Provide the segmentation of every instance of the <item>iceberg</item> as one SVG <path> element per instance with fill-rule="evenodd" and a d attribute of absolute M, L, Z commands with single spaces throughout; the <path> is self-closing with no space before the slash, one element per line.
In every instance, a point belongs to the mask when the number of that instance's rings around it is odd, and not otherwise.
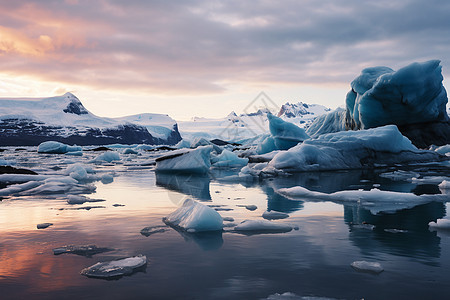
<path fill-rule="evenodd" d="M 354 269 L 358 271 L 363 272 L 378 274 L 384 271 L 384 270 L 380 263 L 376 262 L 360 261 L 355 261 L 351 263 L 351 265 Z"/>
<path fill-rule="evenodd" d="M 288 224 L 278 223 L 266 220 L 246 220 L 235 226 L 234 230 L 238 232 L 242 232 L 248 234 L 271 233 L 283 233 L 293 231 L 294 227 Z"/>
<path fill-rule="evenodd" d="M 79 182 L 84 182 L 97 180 L 97 176 L 93 175 L 95 173 L 92 167 L 80 163 L 76 163 L 67 167 L 64 171 L 64 175 L 67 175 L 75 179 Z"/>
<path fill-rule="evenodd" d="M 348 93 L 346 102 L 348 117 L 347 122 L 350 128 L 366 129 L 382 126 L 389 124 L 402 125 L 443 120 L 447 120 L 446 105 L 448 101 L 446 91 L 443 85 L 442 67 L 439 60 L 433 60 L 422 63 L 414 63 L 395 71 L 386 67 L 376 67 L 364 69 L 360 75 L 351 84 L 352 90 Z"/>
<path fill-rule="evenodd" d="M 88 277 L 99 278 L 109 278 L 120 277 L 126 275 L 130 275 L 139 269 L 147 264 L 147 260 L 146 256 L 142 255 L 135 256 L 121 259 L 103 262 L 99 262 L 89 267 L 82 270 L 80 274 Z"/>
<path fill-rule="evenodd" d="M 374 167 L 378 164 L 391 165 L 402 163 L 417 162 L 424 162 L 445 160 L 447 158 L 433 151 L 419 150 L 412 144 L 410 140 L 403 136 L 395 125 L 388 125 L 386 126 L 366 130 L 352 131 L 343 131 L 321 135 L 317 138 L 305 140 L 303 143 L 292 148 L 287 151 L 283 151 L 277 154 L 269 163 L 263 172 L 272 173 L 276 173 L 276 170 L 282 170 L 288 172 L 294 172 L 328 170 L 359 169 L 365 167 Z"/>
<path fill-rule="evenodd" d="M 167 155 L 162 156 L 156 159 L 156 171 L 165 172 L 194 173 L 203 174 L 209 172 L 211 165 L 210 157 L 211 157 L 212 146 L 200 146 L 200 147 L 190 150 L 183 149 L 174 151 Z"/>
<path fill-rule="evenodd" d="M 79 152 L 83 149 L 79 146 L 70 146 L 59 142 L 53 141 L 47 141 L 42 143 L 38 145 L 37 152 L 39 153 L 60 154 L 65 154 L 69 152 Z"/>
<path fill-rule="evenodd" d="M 311 125 L 307 128 L 306 133 L 312 137 L 316 137 L 320 135 L 328 133 L 332 133 L 346 130 L 346 124 L 345 126 L 346 118 L 346 110 L 342 108 L 337 108 L 336 110 L 320 116 L 315 119 Z"/>
<path fill-rule="evenodd" d="M 220 231 L 223 230 L 223 220 L 220 214 L 214 209 L 190 199 L 186 199 L 180 208 L 176 210 L 162 220 L 167 224 L 182 229 L 188 232 Z"/>
<path fill-rule="evenodd" d="M 224 149 L 221 154 L 217 156 L 212 158 L 211 160 L 214 167 L 241 167 L 246 166 L 249 160 L 248 158 L 241 158 L 237 156 L 237 154 L 226 149 Z"/>
<path fill-rule="evenodd" d="M 283 120 L 269 113 L 268 112 L 267 117 L 269 121 L 269 128 L 271 135 L 266 137 L 260 145 L 259 145 L 257 150 L 258 154 L 263 154 L 271 152 L 275 150 L 285 150 L 289 149 L 293 147 L 304 140 L 309 138 L 309 136 L 304 130 L 292 123 Z"/>

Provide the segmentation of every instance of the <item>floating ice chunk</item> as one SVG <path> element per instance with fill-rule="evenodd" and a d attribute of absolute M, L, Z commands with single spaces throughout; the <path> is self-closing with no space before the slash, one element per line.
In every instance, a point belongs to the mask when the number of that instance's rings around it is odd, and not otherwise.
<path fill-rule="evenodd" d="M 234 222 L 234 218 L 230 217 L 223 217 L 223 219 L 222 217 L 223 221 L 232 222 Z"/>
<path fill-rule="evenodd" d="M 114 180 L 114 176 L 111 174 L 105 174 L 101 176 L 101 182 L 104 184 L 108 184 L 113 182 Z"/>
<path fill-rule="evenodd" d="M 138 154 L 138 152 L 130 148 L 127 148 L 121 153 L 126 154 Z"/>
<path fill-rule="evenodd" d="M 238 157 L 235 153 L 225 149 L 222 153 L 215 157 L 211 159 L 214 167 L 242 167 L 248 164 L 248 158 L 242 158 Z"/>
<path fill-rule="evenodd" d="M 103 262 L 99 262 L 89 267 L 82 270 L 81 274 L 88 277 L 99 278 L 106 278 L 117 277 L 125 275 L 130 275 L 139 269 L 147 264 L 147 260 L 146 256 L 142 255 L 135 256 L 111 261 Z"/>
<path fill-rule="evenodd" d="M 360 261 L 355 261 L 351 263 L 351 265 L 354 269 L 358 271 L 371 273 L 378 274 L 384 271 L 384 270 L 380 263 L 376 262 Z"/>
<path fill-rule="evenodd" d="M 269 296 L 268 298 L 262 300 L 337 300 L 334 298 L 323 297 L 309 296 L 300 296 L 290 292 L 286 292 L 281 294 L 277 293 L 274 294 Z"/>
<path fill-rule="evenodd" d="M 374 214 L 381 212 L 391 213 L 403 209 L 411 208 L 423 204 L 435 201 L 439 201 L 444 202 L 449 200 L 448 196 L 439 194 L 433 195 L 420 195 L 420 196 L 410 193 L 405 193 L 388 191 L 384 191 L 374 188 L 369 191 L 361 190 L 353 190 L 341 191 L 329 194 L 319 192 L 311 191 L 303 187 L 297 186 L 296 187 L 279 189 L 277 192 L 291 199 L 301 199 L 306 198 L 337 202 L 338 203 L 353 203 L 363 207 L 369 210 Z"/>
<path fill-rule="evenodd" d="M 450 180 L 445 180 L 443 181 L 438 185 L 440 190 L 450 190 Z"/>
<path fill-rule="evenodd" d="M 107 162 L 118 161 L 120 160 L 120 156 L 118 152 L 113 151 L 109 151 L 101 154 L 93 160 L 95 161 L 93 162 L 103 162 L 101 161 Z"/>
<path fill-rule="evenodd" d="M 289 232 L 294 229 L 291 225 L 280 223 L 278 223 L 266 220 L 245 220 L 233 229 L 240 232 L 257 233 L 280 233 Z"/>
<path fill-rule="evenodd" d="M 450 230 L 450 220 L 446 219 L 437 219 L 437 221 L 435 222 L 429 222 L 428 226 L 429 224 L 430 229 L 443 229 Z"/>
<path fill-rule="evenodd" d="M 201 146 L 196 149 L 190 150 L 178 150 L 174 151 L 167 155 L 160 157 L 156 159 L 156 171 L 165 172 L 195 173 L 203 174 L 208 172 L 211 166 L 210 158 L 211 154 L 212 148 L 211 146 Z"/>
<path fill-rule="evenodd" d="M 41 224 L 37 224 L 37 229 L 43 229 L 48 228 L 48 227 L 53 225 L 53 223 L 39 223 Z"/>
<path fill-rule="evenodd" d="M 271 220 L 280 219 L 284 219 L 289 217 L 289 214 L 283 213 L 284 212 L 270 211 L 265 211 L 262 216 L 264 219 Z"/>
<path fill-rule="evenodd" d="M 91 185 L 84 185 L 78 184 L 78 181 L 70 177 L 62 176 L 53 176 L 55 177 L 50 177 L 39 183 L 39 185 L 34 188 L 24 191 L 24 194 L 30 194 L 28 195 L 39 194 L 64 194 L 68 193 L 73 194 L 90 193 L 95 190 L 95 186 Z"/>
<path fill-rule="evenodd" d="M 212 208 L 205 205 L 199 203 L 190 199 L 186 199 L 181 207 L 176 210 L 163 219 L 166 224 L 177 227 L 181 228 L 186 231 L 189 232 L 218 231 L 223 229 L 223 222 L 222 218 L 218 212 Z"/>
<path fill-rule="evenodd" d="M 255 205 L 245 205 L 244 207 L 248 210 L 253 211 L 257 209 L 257 206 Z"/>
<path fill-rule="evenodd" d="M 407 230 L 395 229 L 384 229 L 385 232 L 392 233 L 405 233 L 409 232 Z"/>
<path fill-rule="evenodd" d="M 95 245 L 67 245 L 62 247 L 54 248 L 53 251 L 54 255 L 58 255 L 67 253 L 90 257 L 93 255 L 105 252 L 111 251 L 114 249 L 102 247 L 98 247 Z"/>
<path fill-rule="evenodd" d="M 97 177 L 93 175 L 91 175 L 95 173 L 93 169 L 89 166 L 80 163 L 76 163 L 74 164 L 69 166 L 64 170 L 63 174 L 68 175 L 73 178 L 80 182 L 92 181 L 97 179 Z"/>
<path fill-rule="evenodd" d="M 53 141 L 47 141 L 40 144 L 37 149 L 38 153 L 43 153 L 60 154 L 64 154 L 68 152 L 82 151 L 82 148 L 79 146 L 70 146 L 59 142 Z"/>
<path fill-rule="evenodd" d="M 35 181 L 29 181 L 31 182 L 27 182 L 20 184 L 15 184 L 2 189 L 0 189 L 0 196 L 7 196 L 12 195 L 35 188 L 43 184 L 41 183 L 43 182 Z M 29 175 L 32 176 L 37 176 L 35 175 Z"/>
<path fill-rule="evenodd" d="M 446 145 L 439 147 L 434 150 L 435 151 L 441 154 L 448 156 L 450 156 L 450 144 L 449 144 L 447 145 Z"/>
<path fill-rule="evenodd" d="M 141 235 L 143 235 L 147 237 L 151 235 L 156 233 L 160 233 L 165 232 L 169 230 L 167 227 L 168 226 L 149 226 L 151 227 L 146 227 L 140 230 Z"/>
<path fill-rule="evenodd" d="M 183 139 L 175 145 L 175 148 L 180 149 L 186 148 L 190 148 L 191 142 L 185 139 Z"/>
<path fill-rule="evenodd" d="M 383 173 L 378 176 L 385 178 L 388 178 L 395 181 L 409 181 L 413 179 L 411 178 L 417 178 L 421 175 L 420 174 L 416 172 L 410 171 L 397 170 L 397 171 Z"/>
<path fill-rule="evenodd" d="M 101 202 L 106 200 L 100 199 L 92 199 L 85 196 L 79 195 L 68 195 L 67 198 L 67 203 L 70 204 L 82 204 L 88 202 Z"/>
<path fill-rule="evenodd" d="M 74 152 L 69 152 L 65 153 L 65 155 L 74 156 L 83 156 L 83 151 L 72 151 Z"/>
<path fill-rule="evenodd" d="M 281 294 L 277 293 L 271 295 L 264 300 L 305 300 L 304 298 L 293 293 L 289 292 L 286 292 Z"/>

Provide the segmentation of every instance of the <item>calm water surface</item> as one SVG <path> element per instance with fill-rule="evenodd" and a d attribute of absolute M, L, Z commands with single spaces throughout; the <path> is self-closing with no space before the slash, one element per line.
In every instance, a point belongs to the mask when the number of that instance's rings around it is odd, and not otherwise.
<path fill-rule="evenodd" d="M 87 196 L 107 201 L 73 206 L 66 204 L 66 195 L 40 195 L 5 198 L 0 204 L 0 288 L 1 299 L 261 299 L 275 293 L 291 292 L 301 296 L 327 297 L 341 299 L 448 299 L 450 292 L 450 232 L 429 230 L 427 225 L 431 220 L 446 218 L 448 203 L 430 203 L 394 213 L 374 215 L 359 206 L 316 201 L 292 201 L 274 192 L 279 188 L 300 185 L 316 191 L 329 192 L 350 189 L 369 189 L 378 183 L 380 189 L 407 192 L 417 189 L 416 185 L 405 181 L 392 181 L 372 172 L 361 171 L 300 174 L 292 177 L 269 179 L 259 182 L 230 183 L 220 179 L 229 173 L 217 170 L 207 177 L 175 176 L 154 173 L 153 167 L 138 166 L 146 157 L 131 156 L 127 161 L 115 164 L 93 165 L 98 172 L 115 172 L 114 182 L 107 184 L 95 182 L 96 192 Z M 289 213 L 290 217 L 279 222 L 297 225 L 299 229 L 284 234 L 264 234 L 244 235 L 233 232 L 229 226 L 223 233 L 201 234 L 189 234 L 172 229 L 146 236 L 139 234 L 143 227 L 165 225 L 161 219 L 174 210 L 187 196 L 217 208 L 222 216 L 234 218 L 236 224 L 246 219 L 260 219 L 263 211 L 272 210 Z M 79 274 L 82 269 L 98 262 L 144 253 L 148 259 L 146 270 L 115 280 L 90 279 Z M 87 162 L 96 155 L 90 154 L 77 158 L 20 153 L 19 165 L 50 174 L 50 167 L 57 165 L 63 168 L 74 160 Z M 109 247 L 115 250 L 88 257 L 66 254 L 55 256 L 51 249 L 70 244 L 94 244 L 100 247 Z M 357 272 L 349 265 L 356 260 L 380 262 L 386 271 L 378 275 Z M 364 222 L 376 225 L 375 231 L 352 225 Z M 38 231 L 36 224 L 50 222 L 53 226 Z M 73 207 L 102 206 L 88 210 L 66 210 Z M 393 233 L 386 232 L 386 228 L 402 229 L 406 232 Z M 244 207 L 250 204 L 258 206 L 254 212 Z M 18 158 L 19 154 L 12 153 L 9 158 Z M 436 172 L 448 173 L 445 169 Z"/>

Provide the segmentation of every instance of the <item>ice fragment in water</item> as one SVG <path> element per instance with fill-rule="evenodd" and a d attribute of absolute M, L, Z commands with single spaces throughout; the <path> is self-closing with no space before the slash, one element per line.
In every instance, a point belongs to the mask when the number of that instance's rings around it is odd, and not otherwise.
<path fill-rule="evenodd" d="M 157 233 L 161 233 L 170 230 L 165 226 L 149 226 L 151 227 L 146 227 L 142 229 L 141 229 L 140 233 L 145 236 L 147 237 L 153 234 Z"/>
<path fill-rule="evenodd" d="M 236 231 L 252 233 L 281 233 L 288 232 L 294 229 L 291 225 L 280 223 L 278 223 L 266 220 L 245 220 L 237 226 L 235 228 Z"/>
<path fill-rule="evenodd" d="M 135 256 L 121 259 L 103 262 L 99 262 L 89 267 L 82 270 L 80 274 L 88 277 L 99 278 L 109 278 L 118 277 L 126 275 L 131 275 L 140 268 L 146 265 L 147 261 L 146 256 L 142 255 Z"/>
<path fill-rule="evenodd" d="M 37 224 L 37 229 L 44 229 L 48 227 L 53 225 L 53 223 L 39 223 L 41 224 Z"/>
<path fill-rule="evenodd" d="M 174 151 L 167 155 L 160 157 L 156 159 L 156 171 L 164 172 L 168 172 L 195 173 L 203 174 L 208 172 L 211 165 L 210 158 L 212 149 L 212 146 L 201 146 L 196 149 L 192 150 L 186 150 L 186 149 Z"/>
<path fill-rule="evenodd" d="M 54 255 L 58 255 L 66 253 L 70 253 L 84 256 L 89 257 L 96 254 L 105 252 L 110 251 L 114 250 L 113 249 L 102 247 L 98 247 L 95 245 L 67 245 L 62 247 L 54 248 L 53 251 Z"/>
<path fill-rule="evenodd" d="M 384 270 L 380 263 L 376 262 L 360 261 L 354 261 L 351 265 L 355 270 L 363 272 L 373 273 L 378 274 L 384 271 Z"/>
<path fill-rule="evenodd" d="M 181 207 L 176 210 L 162 220 L 169 225 L 181 228 L 189 232 L 216 231 L 223 229 L 223 222 L 222 218 L 219 213 L 212 208 L 194 201 L 190 199 L 186 199 Z"/>
<path fill-rule="evenodd" d="M 283 219 L 287 218 L 290 216 L 287 214 L 282 212 L 272 211 L 265 211 L 262 216 L 263 218 L 268 220 Z"/>
<path fill-rule="evenodd" d="M 450 220 L 446 219 L 437 219 L 437 221 L 435 222 L 429 222 L 428 226 L 429 224 L 430 229 L 441 229 L 450 230 Z"/>
<path fill-rule="evenodd" d="M 62 154 L 64 154 L 68 152 L 75 152 L 82 151 L 82 148 L 78 146 L 70 146 L 59 142 L 53 141 L 47 141 L 40 144 L 37 149 L 38 153 Z"/>

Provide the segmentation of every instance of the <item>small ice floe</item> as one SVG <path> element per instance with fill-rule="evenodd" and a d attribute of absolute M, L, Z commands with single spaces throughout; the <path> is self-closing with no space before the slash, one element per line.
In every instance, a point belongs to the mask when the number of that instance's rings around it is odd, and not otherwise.
<path fill-rule="evenodd" d="M 79 146 L 70 146 L 59 142 L 53 141 L 47 141 L 42 143 L 38 146 L 37 151 L 39 153 L 60 154 L 65 154 L 69 152 L 75 152 L 82 151 L 82 148 Z"/>
<path fill-rule="evenodd" d="M 82 206 L 84 207 L 68 208 L 61 208 L 58 210 L 90 210 L 96 208 L 107 208 L 104 206 Z"/>
<path fill-rule="evenodd" d="M 245 220 L 233 229 L 238 232 L 242 232 L 247 234 L 270 233 L 282 233 L 289 232 L 297 228 L 287 224 L 278 223 L 266 220 Z"/>
<path fill-rule="evenodd" d="M 95 245 L 67 245 L 62 247 L 54 248 L 53 251 L 54 255 L 58 255 L 67 253 L 90 257 L 93 255 L 97 254 L 114 250 L 114 249 L 103 247 L 98 247 Z"/>
<path fill-rule="evenodd" d="M 384 270 L 380 263 L 376 262 L 360 261 L 355 261 L 351 263 L 351 265 L 356 271 L 365 272 L 369 273 L 378 274 L 384 271 Z"/>
<path fill-rule="evenodd" d="M 412 171 L 397 170 L 392 172 L 381 173 L 379 176 L 381 177 L 390 179 L 394 181 L 410 181 L 414 178 L 418 178 L 420 175 L 419 173 Z"/>
<path fill-rule="evenodd" d="M 222 217 L 223 221 L 232 222 L 234 222 L 234 218 L 230 217 Z"/>
<path fill-rule="evenodd" d="M 118 152 L 112 151 L 107 151 L 109 152 L 105 152 L 96 157 L 93 162 L 97 163 L 106 162 L 110 163 L 113 161 L 118 161 L 120 160 L 120 156 Z"/>
<path fill-rule="evenodd" d="M 437 219 L 436 222 L 429 222 L 428 226 L 429 226 L 430 229 L 439 229 L 450 230 L 450 220 L 446 219 Z"/>
<path fill-rule="evenodd" d="M 310 198 L 320 200 L 330 201 L 338 203 L 354 203 L 369 210 L 373 215 L 381 212 L 392 213 L 399 210 L 411 208 L 420 205 L 435 201 L 438 202 L 443 202 L 448 201 L 448 196 L 440 194 L 430 195 L 416 195 L 412 193 L 408 193 L 388 191 L 384 191 L 374 188 L 369 191 L 361 190 L 348 190 L 335 192 L 330 194 L 312 191 L 300 186 L 296 186 L 296 187 L 280 189 L 276 192 L 290 199 L 299 199 Z"/>
<path fill-rule="evenodd" d="M 405 233 L 409 232 L 407 230 L 395 229 L 384 229 L 385 232 L 392 233 Z"/>
<path fill-rule="evenodd" d="M 95 174 L 95 172 L 91 166 L 85 165 L 80 163 L 76 163 L 67 167 L 63 172 L 64 175 L 67 175 L 71 177 L 79 182 L 88 182 L 92 181 L 97 180 L 97 177 L 93 174 Z"/>
<path fill-rule="evenodd" d="M 196 149 L 188 149 L 177 150 L 172 152 L 167 155 L 162 156 L 156 159 L 156 171 L 163 172 L 172 172 L 191 173 L 203 174 L 208 172 L 211 166 L 210 158 L 213 147 L 211 146 L 201 146 Z"/>
<path fill-rule="evenodd" d="M 289 217 L 289 214 L 283 213 L 284 212 L 270 211 L 265 211 L 262 216 L 265 219 L 269 220 L 284 219 Z"/>
<path fill-rule="evenodd" d="M 37 229 L 44 229 L 48 227 L 53 225 L 53 223 L 39 223 L 41 224 L 37 224 Z"/>
<path fill-rule="evenodd" d="M 142 229 L 141 228 L 140 234 L 147 237 L 151 235 L 156 233 L 160 233 L 165 232 L 169 230 L 167 227 L 168 226 L 149 226 L 151 227 L 146 227 Z"/>
<path fill-rule="evenodd" d="M 236 205 L 239 207 L 243 207 L 247 209 L 248 210 L 253 211 L 257 209 L 257 206 L 255 205 Z"/>
<path fill-rule="evenodd" d="M 103 278 L 103 279 L 120 277 L 126 275 L 130 275 L 145 267 L 147 263 L 147 257 L 141 254 L 136 256 L 103 262 L 99 262 L 89 267 L 82 270 L 81 275 L 94 278 Z"/>
<path fill-rule="evenodd" d="M 138 152 L 130 148 L 127 148 L 121 153 L 126 155 L 129 154 L 138 154 Z"/>
<path fill-rule="evenodd" d="M 439 189 L 442 193 L 443 194 L 450 194 L 450 180 L 445 180 L 443 181 L 438 185 Z"/>
<path fill-rule="evenodd" d="M 222 218 L 218 212 L 212 208 L 192 200 L 193 199 L 186 199 L 180 208 L 176 210 L 163 219 L 165 223 L 171 226 L 177 227 L 189 232 L 218 231 L 223 229 L 223 222 Z"/>
<path fill-rule="evenodd" d="M 358 229 L 371 230 L 371 231 L 375 229 L 375 225 L 369 224 L 364 222 L 360 224 L 355 224 L 351 223 L 350 225 L 352 229 Z"/>
<path fill-rule="evenodd" d="M 121 207 L 126 205 L 120 204 L 114 204 L 111 206 L 116 207 Z"/>
<path fill-rule="evenodd" d="M 92 199 L 85 196 L 79 195 L 68 195 L 67 198 L 67 203 L 72 205 L 75 204 L 82 204 L 86 202 L 101 202 L 106 200 L 100 199 Z"/>
<path fill-rule="evenodd" d="M 295 294 L 291 292 L 286 292 L 281 294 L 277 293 L 273 294 L 266 298 L 261 300 L 337 300 L 334 298 L 323 297 L 309 296 L 300 296 Z"/>

